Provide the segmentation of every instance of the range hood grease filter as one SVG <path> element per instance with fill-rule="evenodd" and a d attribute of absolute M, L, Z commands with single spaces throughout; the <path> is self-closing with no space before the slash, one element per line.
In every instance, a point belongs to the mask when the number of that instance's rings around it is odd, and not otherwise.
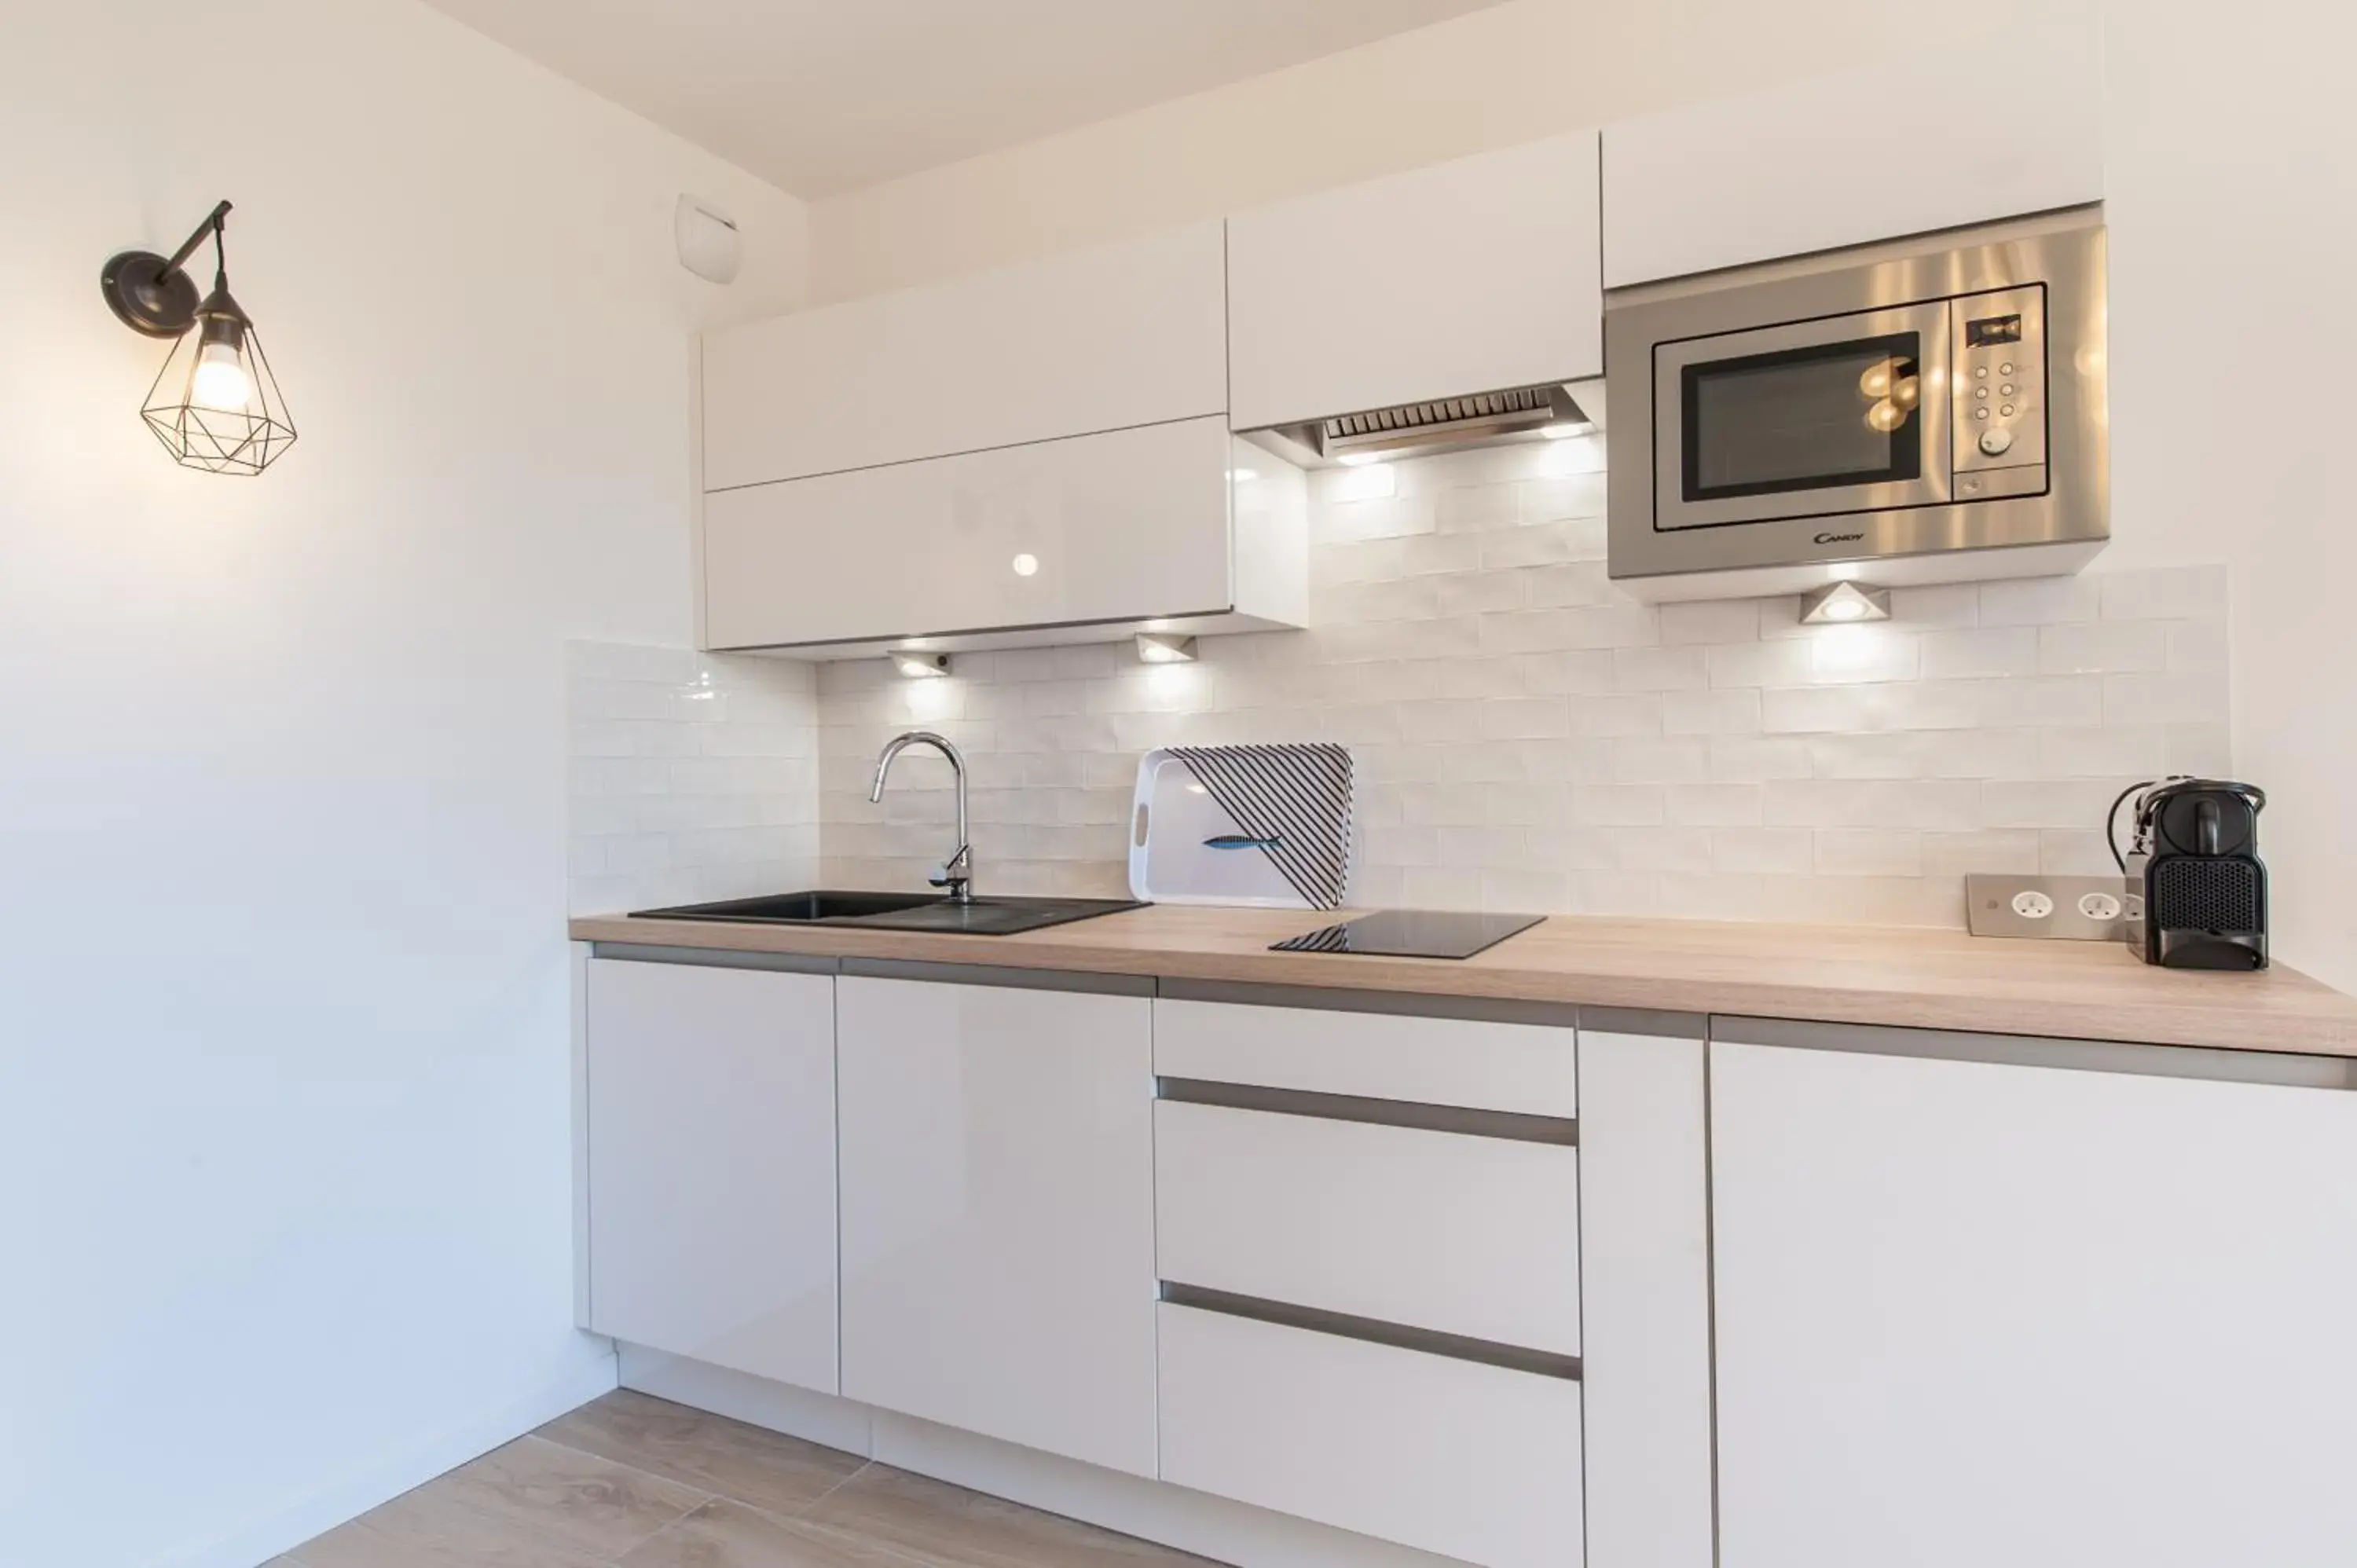
<path fill-rule="evenodd" d="M 1306 424 L 1280 427 L 1279 434 L 1330 461 L 1351 454 L 1394 453 L 1477 446 L 1499 439 L 1528 435 L 1553 425 L 1594 424 L 1563 384 L 1544 384 L 1354 413 Z"/>

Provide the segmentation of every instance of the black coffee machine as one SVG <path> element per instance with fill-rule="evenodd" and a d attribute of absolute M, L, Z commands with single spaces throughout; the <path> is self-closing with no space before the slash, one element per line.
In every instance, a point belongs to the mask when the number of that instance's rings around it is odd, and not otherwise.
<path fill-rule="evenodd" d="M 2257 854 L 2256 822 L 2266 801 L 2264 791 L 2249 784 L 2180 777 L 2136 786 L 2116 800 L 2112 811 L 2138 792 L 2131 848 L 2125 857 L 2114 847 L 2126 878 L 2126 939 L 2132 951 L 2149 964 L 2190 969 L 2255 971 L 2268 966 L 2266 869 Z"/>

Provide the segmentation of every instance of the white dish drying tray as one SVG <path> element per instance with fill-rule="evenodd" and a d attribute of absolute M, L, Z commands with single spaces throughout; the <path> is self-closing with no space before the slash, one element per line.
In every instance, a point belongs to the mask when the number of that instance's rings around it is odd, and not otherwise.
<path fill-rule="evenodd" d="M 1306 744 L 1158 748 L 1141 758 L 1130 823 L 1129 885 L 1134 897 L 1154 903 L 1324 909 L 1339 908 L 1343 900 L 1351 845 L 1352 757 L 1342 746 Z"/>

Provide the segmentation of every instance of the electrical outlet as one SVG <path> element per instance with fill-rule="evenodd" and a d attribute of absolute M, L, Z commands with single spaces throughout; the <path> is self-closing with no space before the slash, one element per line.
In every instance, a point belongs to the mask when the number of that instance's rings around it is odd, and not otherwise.
<path fill-rule="evenodd" d="M 1975 936 L 2123 941 L 2126 885 L 2124 877 L 1975 874 L 1965 877 L 1969 929 Z"/>

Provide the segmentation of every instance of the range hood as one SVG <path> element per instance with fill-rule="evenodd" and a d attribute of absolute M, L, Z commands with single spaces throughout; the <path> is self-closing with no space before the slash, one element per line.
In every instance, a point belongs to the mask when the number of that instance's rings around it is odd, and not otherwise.
<path fill-rule="evenodd" d="M 1604 383 L 1599 380 L 1573 383 L 1548 383 L 1373 409 L 1250 433 L 1253 438 L 1303 466 L 1329 466 L 1471 448 L 1519 440 L 1586 434 L 1603 425 Z"/>

